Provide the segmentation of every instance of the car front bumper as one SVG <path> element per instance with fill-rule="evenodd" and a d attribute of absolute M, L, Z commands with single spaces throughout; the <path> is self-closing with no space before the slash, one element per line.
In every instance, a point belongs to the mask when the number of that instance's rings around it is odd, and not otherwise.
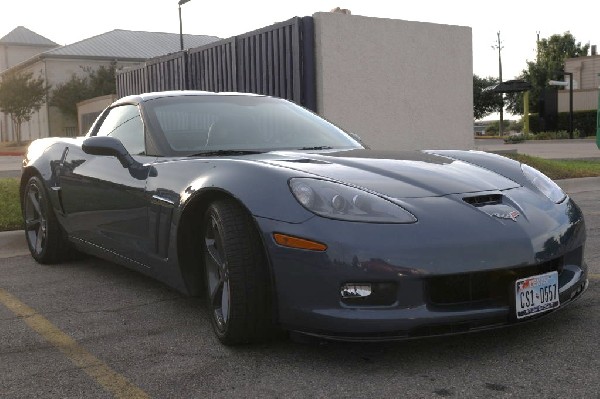
<path fill-rule="evenodd" d="M 434 223 L 437 215 L 431 214 L 413 225 L 356 223 L 315 217 L 303 223 L 287 223 L 256 217 L 270 261 L 279 323 L 285 329 L 338 340 L 389 340 L 460 333 L 498 327 L 536 319 L 553 311 L 518 320 L 515 315 L 515 283 L 517 279 L 554 271 L 559 272 L 560 309 L 581 296 L 587 287 L 587 267 L 584 261 L 585 225 L 580 209 L 569 198 L 563 203 L 542 212 L 532 212 L 518 221 L 493 219 L 486 215 L 472 215 L 467 219 L 459 212 L 445 212 L 446 223 Z M 354 303 L 341 297 L 341 287 L 348 284 L 393 285 L 393 298 L 379 303 Z M 326 251 L 308 251 L 279 246 L 272 238 L 273 233 L 283 233 L 324 243 L 328 246 Z"/>

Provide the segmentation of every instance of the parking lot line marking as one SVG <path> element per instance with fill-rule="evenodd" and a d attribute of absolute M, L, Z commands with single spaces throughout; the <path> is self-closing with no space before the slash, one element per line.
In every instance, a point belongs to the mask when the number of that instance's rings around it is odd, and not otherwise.
<path fill-rule="evenodd" d="M 72 338 L 64 333 L 36 311 L 0 287 L 0 302 L 17 316 L 21 318 L 29 327 L 40 335 L 47 341 L 57 348 L 66 356 L 78 367 L 105 389 L 117 398 L 131 398 L 140 399 L 149 397 L 144 391 L 134 385 L 123 376 L 114 371 L 106 364 L 87 351 Z"/>
<path fill-rule="evenodd" d="M 600 274 L 588 274 L 588 278 L 592 280 L 600 280 Z"/>

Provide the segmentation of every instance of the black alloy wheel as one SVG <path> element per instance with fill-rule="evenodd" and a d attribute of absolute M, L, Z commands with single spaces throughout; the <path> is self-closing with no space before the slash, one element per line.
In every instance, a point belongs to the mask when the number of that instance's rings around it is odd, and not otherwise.
<path fill-rule="evenodd" d="M 213 329 L 221 342 L 228 345 L 256 342 L 267 338 L 271 329 L 270 286 L 264 252 L 256 231 L 251 219 L 245 210 L 233 200 L 219 200 L 209 206 L 203 222 L 203 246 L 208 308 Z"/>
<path fill-rule="evenodd" d="M 37 262 L 46 264 L 59 262 L 65 258 L 68 252 L 68 245 L 53 210 L 42 181 L 38 176 L 32 176 L 28 181 L 23 192 L 23 207 L 22 211 L 25 224 L 25 233 L 28 246 L 32 256 Z"/>

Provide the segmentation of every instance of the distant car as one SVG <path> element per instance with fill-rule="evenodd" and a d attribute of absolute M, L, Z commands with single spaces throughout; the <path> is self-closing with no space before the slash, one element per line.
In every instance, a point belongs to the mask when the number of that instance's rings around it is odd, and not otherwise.
<path fill-rule="evenodd" d="M 553 181 L 535 169 L 505 157 L 477 151 L 441 150 L 406 152 L 370 150 L 356 138 L 301 107 L 282 99 L 256 95 L 183 91 L 144 94 L 122 98 L 104 110 L 85 138 L 43 138 L 32 143 L 24 160 L 21 190 L 27 241 L 33 258 L 41 263 L 61 262 L 75 249 L 128 266 L 193 296 L 206 292 L 209 314 L 217 337 L 225 344 L 256 342 L 281 329 L 336 340 L 388 340 L 468 332 L 532 320 L 567 305 L 583 293 L 588 283 L 584 252 L 586 229 L 581 210 Z"/>

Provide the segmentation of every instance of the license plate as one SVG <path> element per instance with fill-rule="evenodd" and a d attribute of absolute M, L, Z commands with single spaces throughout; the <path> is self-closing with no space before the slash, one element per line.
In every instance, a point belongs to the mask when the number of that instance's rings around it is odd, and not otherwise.
<path fill-rule="evenodd" d="M 560 306 L 559 298 L 558 273 L 555 271 L 547 273 L 517 280 L 515 285 L 516 299 L 516 315 L 518 319 L 521 319 L 545 312 Z"/>

